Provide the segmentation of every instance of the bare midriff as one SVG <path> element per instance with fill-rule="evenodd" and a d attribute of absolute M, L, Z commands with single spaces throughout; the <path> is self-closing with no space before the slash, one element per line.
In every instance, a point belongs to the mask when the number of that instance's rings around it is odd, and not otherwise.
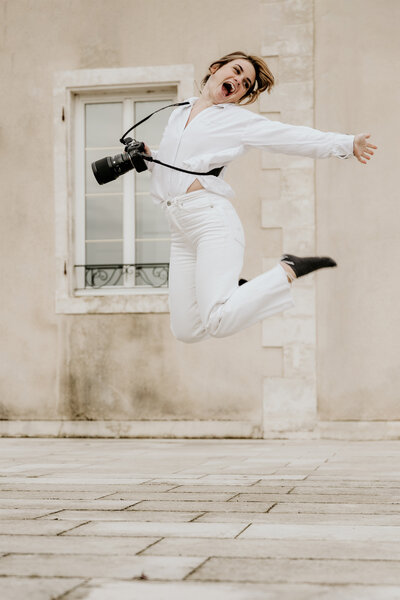
<path fill-rule="evenodd" d="M 198 179 L 195 179 L 191 185 L 190 185 L 186 191 L 186 193 L 188 193 L 203 189 L 205 189 L 199 181 Z"/>

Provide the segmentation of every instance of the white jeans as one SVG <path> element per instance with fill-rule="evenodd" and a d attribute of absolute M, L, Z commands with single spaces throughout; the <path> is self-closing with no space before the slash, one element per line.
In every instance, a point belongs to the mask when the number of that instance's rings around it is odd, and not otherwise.
<path fill-rule="evenodd" d="M 269 316 L 292 307 L 291 287 L 284 270 L 279 264 L 272 269 L 258 276 L 242 286 L 237 285 L 242 270 L 245 242 L 243 228 L 238 215 L 229 200 L 217 194 L 201 190 L 177 197 L 163 204 L 171 230 L 171 252 L 169 278 L 169 301 L 172 332 L 177 339 L 190 344 L 211 336 L 222 337 L 231 335 Z"/>

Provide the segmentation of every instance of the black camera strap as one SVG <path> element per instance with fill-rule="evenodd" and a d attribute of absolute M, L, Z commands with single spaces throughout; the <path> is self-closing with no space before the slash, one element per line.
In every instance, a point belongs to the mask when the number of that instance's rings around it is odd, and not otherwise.
<path fill-rule="evenodd" d="M 135 124 L 129 129 L 126 132 L 119 140 L 122 144 L 126 144 L 125 139 L 128 133 L 129 133 L 138 126 L 140 125 L 149 119 L 155 114 L 159 112 L 168 108 L 176 106 L 188 105 L 191 103 L 187 101 L 183 102 L 182 102 L 169 105 L 163 107 L 155 111 L 137 123 Z"/>
<path fill-rule="evenodd" d="M 139 156 L 143 159 L 147 161 L 162 165 L 172 169 L 178 171 L 185 173 L 196 175 L 213 175 L 217 177 L 222 171 L 223 167 L 218 167 L 211 170 L 207 172 L 199 172 L 187 170 L 164 163 L 146 154 L 140 153 Z"/>
<path fill-rule="evenodd" d="M 207 172 L 199 172 L 187 170 L 164 163 L 146 154 L 141 153 L 140 157 L 149 162 L 152 162 L 172 169 L 178 171 L 185 173 L 202 176 L 207 175 L 212 175 L 217 177 L 222 171 L 223 167 L 218 167 L 211 170 Z M 165 106 L 155 111 L 134 125 L 123 134 L 119 141 L 123 144 L 127 144 L 126 136 L 134 129 L 149 119 L 155 114 L 163 110 L 168 108 L 177 106 L 190 105 L 190 102 L 186 101 Z"/>

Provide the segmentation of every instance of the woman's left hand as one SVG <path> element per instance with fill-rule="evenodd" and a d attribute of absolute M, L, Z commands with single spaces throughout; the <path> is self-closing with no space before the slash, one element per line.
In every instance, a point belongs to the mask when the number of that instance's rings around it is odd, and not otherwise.
<path fill-rule="evenodd" d="M 353 153 L 357 160 L 363 164 L 367 164 L 367 160 L 370 160 L 371 156 L 374 154 L 373 149 L 377 149 L 377 147 L 366 140 L 372 136 L 369 134 L 363 133 L 355 135 L 353 146 Z"/>

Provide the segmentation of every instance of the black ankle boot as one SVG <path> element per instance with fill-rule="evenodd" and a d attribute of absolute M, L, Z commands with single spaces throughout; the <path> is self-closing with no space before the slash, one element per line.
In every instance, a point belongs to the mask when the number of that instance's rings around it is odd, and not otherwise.
<path fill-rule="evenodd" d="M 248 280 L 244 279 L 240 278 L 242 279 L 239 279 L 238 285 L 240 286 L 246 283 L 247 283 Z"/>
<path fill-rule="evenodd" d="M 299 257 L 292 255 L 288 254 L 284 254 L 281 259 L 281 262 L 284 262 L 290 266 L 298 279 L 300 277 L 322 268 L 334 267 L 338 265 L 332 258 L 328 257 Z"/>

